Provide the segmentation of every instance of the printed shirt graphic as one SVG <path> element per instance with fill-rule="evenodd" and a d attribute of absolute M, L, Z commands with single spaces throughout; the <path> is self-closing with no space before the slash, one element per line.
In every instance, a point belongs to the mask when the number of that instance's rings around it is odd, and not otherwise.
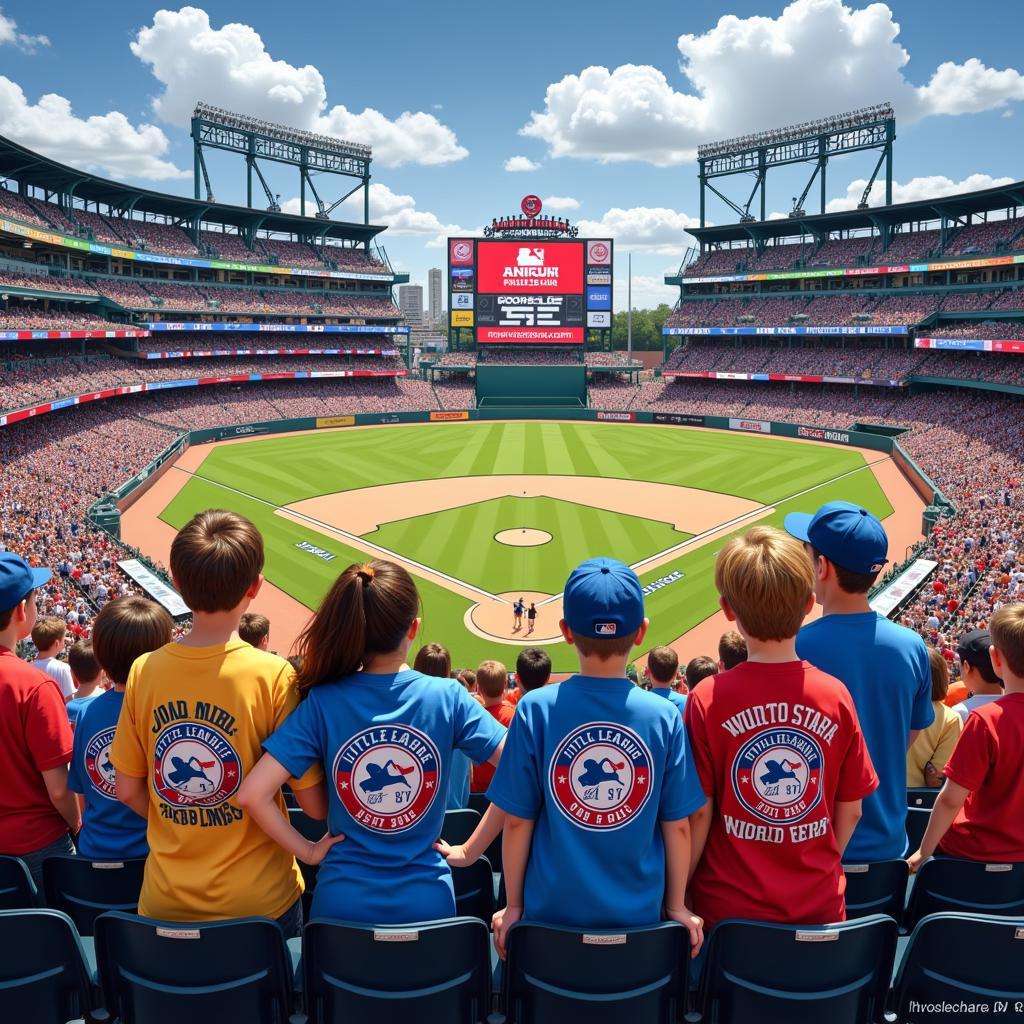
<path fill-rule="evenodd" d="M 536 822 L 524 886 L 525 918 L 579 927 L 639 926 L 659 922 L 664 894 L 664 849 L 659 823 L 687 817 L 706 802 L 691 759 L 683 721 L 674 705 L 635 686 L 627 680 L 574 676 L 558 685 L 525 694 L 518 704 L 488 797 L 509 814 Z"/>
<path fill-rule="evenodd" d="M 149 779 L 148 841 L 151 849 L 140 901 L 141 915 L 169 920 L 207 920 L 255 915 L 277 918 L 301 895 L 301 877 L 294 859 L 267 836 L 234 802 L 243 778 L 261 756 L 261 742 L 279 727 L 299 701 L 290 666 L 282 659 L 235 640 L 223 645 L 199 648 L 172 643 L 135 661 L 129 677 L 109 759 L 119 772 Z M 290 783 L 297 790 L 316 784 L 323 776 L 316 766 L 304 777 Z"/>
<path fill-rule="evenodd" d="M 84 796 L 86 804 L 83 814 L 83 826 L 76 840 L 79 855 L 95 860 L 116 860 L 146 856 L 148 852 L 146 820 L 116 799 L 116 773 L 110 758 L 110 751 L 124 697 L 124 693 L 111 690 L 88 700 L 77 721 L 68 784 L 70 789 Z"/>
<path fill-rule="evenodd" d="M 360 673 L 313 688 L 287 722 L 263 744 L 266 750 L 294 775 L 323 764 L 328 778 L 330 833 L 345 833 L 346 839 L 332 848 L 319 870 L 312 911 L 313 915 L 368 923 L 393 924 L 452 916 L 455 909 L 450 870 L 432 845 L 441 832 L 455 749 L 477 762 L 487 761 L 504 738 L 506 730 L 456 682 L 408 670 L 392 675 Z"/>
<path fill-rule="evenodd" d="M 747 662 L 707 680 L 688 697 L 685 719 L 702 785 L 715 804 L 705 851 L 688 890 L 691 908 L 705 919 L 707 929 L 721 919 L 737 917 L 784 922 L 825 923 L 844 919 L 845 882 L 832 822 L 835 802 L 862 799 L 878 786 L 850 695 L 840 683 L 804 662 L 773 664 Z"/>

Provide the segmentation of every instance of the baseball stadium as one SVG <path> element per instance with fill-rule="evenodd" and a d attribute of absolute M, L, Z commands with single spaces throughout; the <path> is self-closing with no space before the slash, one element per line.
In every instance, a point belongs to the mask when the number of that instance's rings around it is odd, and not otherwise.
<path fill-rule="evenodd" d="M 965 789 L 950 833 L 998 768 L 943 774 L 931 753 L 924 779 L 904 785 L 902 757 L 923 726 L 891 713 L 899 732 L 897 766 L 878 753 L 856 687 L 837 669 L 836 722 L 852 717 L 851 746 L 870 752 L 864 774 L 875 779 L 854 802 L 852 775 L 839 787 L 822 746 L 787 747 L 780 725 L 770 750 L 730 783 L 750 822 L 723 816 L 739 849 L 795 842 L 806 810 L 771 803 L 778 786 L 830 785 L 827 824 L 841 916 L 665 913 L 668 921 L 549 920 L 528 910 L 540 868 L 501 873 L 517 849 L 507 824 L 503 838 L 485 832 L 494 810 L 529 821 L 526 801 L 501 803 L 510 772 L 480 734 L 459 748 L 449 723 L 382 738 L 407 710 L 376 711 L 360 733 L 349 710 L 306 685 L 347 578 L 369 592 L 395 565 L 413 581 L 418 624 L 401 648 L 442 648 L 456 716 L 481 703 L 500 718 L 463 672 L 504 673 L 545 651 L 552 679 L 567 691 L 602 623 L 582 644 L 573 569 L 613 558 L 642 603 L 636 643 L 622 664 L 637 691 L 672 660 L 673 685 L 689 709 L 666 725 L 685 754 L 697 746 L 696 695 L 725 692 L 732 671 L 718 658 L 722 635 L 740 627 L 722 567 L 756 527 L 806 542 L 814 563 L 836 572 L 814 532 L 815 512 L 835 501 L 880 525 L 886 544 L 859 599 L 969 702 L 985 695 L 1010 703 L 1014 661 L 1006 622 L 1024 598 L 1024 180 L 954 195 L 895 201 L 896 110 L 887 101 L 789 126 L 784 112 L 757 132 L 696 149 L 700 211 L 681 265 L 663 278 L 674 294 L 660 352 L 620 344 L 614 331 L 613 297 L 626 287 L 614 232 L 592 233 L 545 204 L 495 186 L 495 202 L 519 211 L 444 237 L 443 336 L 430 337 L 399 308 L 396 290 L 411 278 L 389 254 L 389 229 L 369 217 L 374 149 L 197 100 L 190 121 L 193 196 L 113 180 L 0 135 L 0 557 L 37 580 L 33 621 L 59 626 L 55 661 L 87 644 L 125 707 L 82 769 L 122 813 L 149 814 L 149 853 L 91 855 L 66 824 L 55 857 L 30 860 L 42 843 L 12 844 L 0 825 L 0 1021 L 978 1021 L 1001 1005 L 1021 1012 L 1024 849 L 1016 835 L 1001 836 L 992 855 L 951 853 L 928 812 Z M 178 666 L 182 698 L 150 699 L 143 684 L 160 644 L 129 660 L 119 681 L 100 658 L 109 609 L 140 598 L 169 622 L 169 647 L 207 634 L 207 583 L 186 583 L 177 546 L 207 510 L 224 510 L 262 537 L 261 585 L 244 591 L 247 610 L 270 619 L 269 650 L 292 659 L 302 691 L 245 756 L 215 716 L 244 721 L 227 702 L 210 712 L 198 662 Z M 178 915 L 168 880 L 156 899 L 155 820 L 220 836 L 247 817 L 288 850 L 262 816 L 289 779 L 285 820 L 311 854 L 287 853 L 299 898 L 208 917 L 194 911 L 221 898 L 216 888 Z M 556 808 L 594 849 L 639 820 L 659 750 L 599 701 L 576 725 L 597 735 L 620 725 L 625 739 L 567 739 L 536 799 L 561 801 L 556 766 L 584 781 Z M 357 824 L 407 843 L 425 816 L 440 822 L 457 916 L 347 916 L 315 901 L 326 878 L 341 894 L 361 875 Z M 843 859 L 839 807 L 864 802 L 886 771 L 897 771 L 899 850 Z M 302 793 L 308 760 L 288 723 L 320 714 L 319 729 L 352 745 L 327 762 L 330 811 Z M 870 179 L 854 208 L 828 210 L 826 168 L 837 159 L 869 154 Z M 453 744 L 474 787 L 444 814 L 426 787 L 447 783 Z M 526 772 L 533 754 L 511 739 L 543 701 L 509 702 L 504 757 Z M 767 188 L 772 173 L 803 174 L 806 186 L 787 215 L 771 216 Z M 302 187 L 299 213 L 281 209 L 260 161 L 295 170 Z M 217 202 L 211 171 L 244 164 L 246 202 Z M 367 639 L 349 666 L 353 679 L 385 672 Z M 35 632 L 11 637 L 23 662 L 52 660 Z M 612 826 L 580 794 L 620 787 Z M 693 659 L 710 655 L 715 689 L 686 687 Z M 360 201 L 342 220 L 324 199 L 328 183 Z M 1024 727 L 985 749 L 1018 762 Z M 527 912 L 506 934 L 502 909 L 526 891 Z M 141 717 L 136 760 L 123 735 L 129 707 Z M 803 630 L 834 617 L 818 590 Z M 238 868 L 254 893 L 276 869 Z M 267 761 L 282 772 L 269 795 L 256 791 Z M 1020 812 L 1015 782 L 987 798 Z M 698 792 L 719 740 L 705 733 Z M 964 740 L 980 729 L 975 709 L 955 725 Z M 346 841 L 322 850 L 344 808 Z M 567 875 L 565 898 L 587 901 L 585 884 Z M 706 943 L 696 973 L 686 967 L 690 944 Z M 688 821 L 687 858 L 700 804 L 675 816 Z M 209 569 L 209 594 L 219 593 L 221 570 Z"/>

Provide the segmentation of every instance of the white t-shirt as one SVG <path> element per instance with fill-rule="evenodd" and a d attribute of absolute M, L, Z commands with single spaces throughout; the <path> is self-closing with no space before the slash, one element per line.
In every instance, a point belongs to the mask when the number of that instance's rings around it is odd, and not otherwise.
<path fill-rule="evenodd" d="M 965 724 L 971 711 L 976 708 L 1001 698 L 1004 694 L 983 694 L 972 696 L 960 703 L 954 706 L 953 709 L 962 719 Z"/>
<path fill-rule="evenodd" d="M 36 659 L 32 664 L 55 680 L 59 687 L 62 695 L 66 701 L 74 695 L 75 687 L 70 669 L 66 662 L 62 662 L 55 658 Z"/>

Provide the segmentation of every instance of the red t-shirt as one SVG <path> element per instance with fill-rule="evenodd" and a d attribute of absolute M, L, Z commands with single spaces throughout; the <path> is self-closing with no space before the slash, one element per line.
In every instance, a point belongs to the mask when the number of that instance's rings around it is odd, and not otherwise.
<path fill-rule="evenodd" d="M 939 844 L 939 850 L 948 855 L 983 862 L 1024 862 L 1024 775 L 1021 771 L 1020 757 L 1024 744 L 1024 693 L 1010 693 L 971 711 L 944 771 L 947 778 L 971 791 L 963 807 Z"/>
<path fill-rule="evenodd" d="M 845 920 L 845 880 L 832 820 L 835 801 L 855 801 L 869 795 L 878 784 L 850 694 L 841 682 L 804 662 L 774 664 L 747 662 L 704 681 L 688 696 L 685 719 L 702 788 L 712 798 L 714 810 L 705 849 L 688 890 L 689 907 L 705 919 L 705 929 L 726 918 L 747 918 L 783 923 L 829 923 Z"/>
<path fill-rule="evenodd" d="M 70 763 L 73 746 L 73 736 L 61 694 L 49 676 L 18 658 L 8 648 L 0 647 L 0 777 L 5 781 L 0 790 L 0 853 L 17 856 L 37 850 L 54 842 L 68 831 L 68 825 L 50 802 L 41 772 Z"/>
<path fill-rule="evenodd" d="M 495 767 L 487 762 L 480 764 L 474 764 L 472 768 L 471 783 L 471 792 L 476 793 L 486 792 L 493 778 L 495 771 Z M 507 700 L 503 699 L 499 704 L 489 706 L 485 705 L 485 709 L 501 724 L 507 728 L 510 724 L 515 713 L 515 706 Z"/>

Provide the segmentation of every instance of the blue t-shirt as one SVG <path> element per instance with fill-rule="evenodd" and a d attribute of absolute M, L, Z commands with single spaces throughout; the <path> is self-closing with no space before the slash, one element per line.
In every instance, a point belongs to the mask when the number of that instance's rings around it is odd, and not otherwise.
<path fill-rule="evenodd" d="M 679 694 L 670 687 L 653 687 L 651 691 L 654 694 L 668 700 L 676 706 L 682 715 L 685 709 L 687 699 L 686 695 Z"/>
<path fill-rule="evenodd" d="M 452 751 L 450 770 L 450 779 L 447 796 L 446 806 L 448 810 L 465 809 L 469 803 L 471 772 L 471 761 L 460 751 Z"/>
<path fill-rule="evenodd" d="M 115 785 L 116 772 L 108 757 L 125 693 L 111 690 L 96 697 L 83 700 L 85 707 L 76 724 L 73 750 L 68 779 L 68 788 L 86 797 L 82 828 L 76 841 L 79 854 L 93 860 L 118 860 L 148 856 L 147 821 L 117 800 Z"/>
<path fill-rule="evenodd" d="M 454 915 L 455 905 L 450 868 L 432 846 L 441 833 L 455 748 L 477 763 L 489 760 L 507 732 L 459 683 L 408 670 L 392 675 L 361 673 L 315 687 L 263 747 L 297 779 L 317 760 L 324 765 L 329 798 L 328 828 L 331 834 L 345 833 L 346 839 L 332 847 L 320 868 L 311 911 L 313 916 L 384 925 L 440 919 Z"/>
<path fill-rule="evenodd" d="M 76 727 L 79 719 L 92 702 L 101 696 L 105 692 L 101 690 L 89 696 L 82 698 L 74 698 L 67 703 L 66 710 L 71 727 Z"/>
<path fill-rule="evenodd" d="M 797 654 L 818 668 L 842 681 L 852 696 L 870 756 L 879 779 L 878 789 L 863 800 L 863 815 L 844 853 L 845 862 L 869 862 L 905 856 L 906 850 L 906 755 L 910 731 L 928 727 L 935 718 L 931 698 L 931 675 L 926 646 L 920 635 L 873 612 L 828 615 L 803 627 L 797 637 Z"/>
<path fill-rule="evenodd" d="M 536 822 L 524 885 L 524 919 L 575 927 L 610 927 L 651 925 L 661 920 L 665 885 L 665 854 L 659 822 L 686 818 L 705 803 L 681 716 L 674 705 L 624 680 L 575 676 L 558 685 L 529 692 L 519 701 L 488 798 L 509 814 Z"/>

